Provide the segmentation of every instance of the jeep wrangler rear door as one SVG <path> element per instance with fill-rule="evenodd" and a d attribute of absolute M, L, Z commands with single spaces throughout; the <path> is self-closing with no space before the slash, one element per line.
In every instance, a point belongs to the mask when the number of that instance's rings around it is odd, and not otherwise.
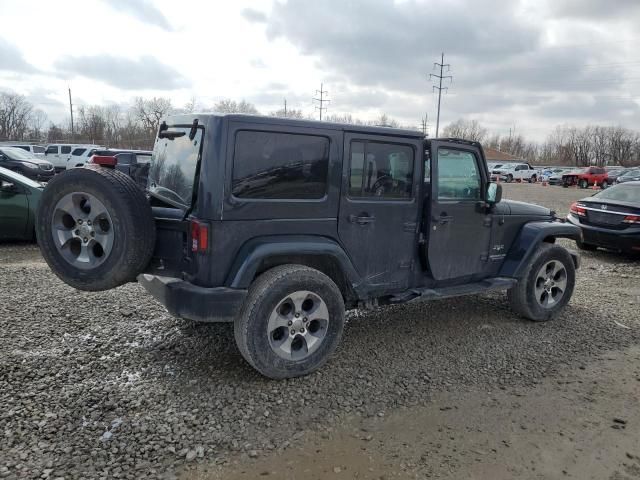
<path fill-rule="evenodd" d="M 426 237 L 425 252 L 431 275 L 437 280 L 446 280 L 474 276 L 481 276 L 486 263 L 486 255 L 489 248 L 491 220 L 484 203 L 486 188 L 488 180 L 484 159 L 479 148 L 462 142 L 431 141 L 432 174 L 430 205 L 430 212 L 424 217 L 427 224 L 422 227 Z"/>
<path fill-rule="evenodd" d="M 358 272 L 371 292 L 401 290 L 408 287 L 414 260 L 417 256 L 417 228 L 418 204 L 416 200 L 417 184 L 420 168 L 418 160 L 422 155 L 422 139 L 351 133 L 345 133 L 342 191 L 338 226 L 340 239 Z"/>

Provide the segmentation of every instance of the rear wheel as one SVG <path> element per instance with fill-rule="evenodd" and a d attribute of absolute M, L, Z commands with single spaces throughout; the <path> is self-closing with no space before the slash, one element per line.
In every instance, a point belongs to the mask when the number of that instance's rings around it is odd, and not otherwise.
<path fill-rule="evenodd" d="M 553 244 L 543 243 L 528 263 L 523 276 L 514 287 L 508 291 L 508 299 L 513 310 L 517 313 L 528 319 L 536 321 L 548 321 L 567 304 L 571 297 L 575 284 L 575 267 L 572 259 L 566 249 Z"/>
<path fill-rule="evenodd" d="M 37 213 L 36 234 L 42 254 L 54 273 L 66 283 L 78 289 L 96 291 L 110 289 L 135 279 L 150 261 L 155 242 L 155 226 L 150 206 L 144 194 L 129 177 L 120 172 L 99 167 L 88 167 L 69 170 L 53 178 L 44 190 Z"/>
<path fill-rule="evenodd" d="M 256 279 L 250 288 L 245 304 L 234 325 L 235 339 L 241 354 L 249 364 L 265 376 L 275 379 L 289 378 L 308 374 L 321 367 L 337 347 L 342 334 L 344 322 L 344 303 L 339 289 L 331 279 L 317 270 L 301 265 L 283 265 L 269 270 Z"/>
<path fill-rule="evenodd" d="M 506 179 L 507 183 L 509 183 L 513 182 L 513 178 L 514 179 L 512 174 L 508 174 Z"/>
<path fill-rule="evenodd" d="M 585 179 L 581 179 L 579 182 L 579 187 L 583 189 L 589 188 L 588 187 L 588 181 Z"/>
<path fill-rule="evenodd" d="M 536 175 L 532 175 L 529 179 L 529 183 L 536 183 L 537 181 L 537 177 Z"/>

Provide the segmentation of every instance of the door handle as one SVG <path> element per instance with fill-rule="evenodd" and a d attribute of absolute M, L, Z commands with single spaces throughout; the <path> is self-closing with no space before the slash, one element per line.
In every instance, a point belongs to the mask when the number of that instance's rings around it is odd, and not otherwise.
<path fill-rule="evenodd" d="M 374 222 L 376 217 L 367 215 L 362 215 L 358 216 L 358 215 L 351 214 L 350 216 L 349 214 L 348 220 L 350 223 L 354 223 L 363 226 Z"/>

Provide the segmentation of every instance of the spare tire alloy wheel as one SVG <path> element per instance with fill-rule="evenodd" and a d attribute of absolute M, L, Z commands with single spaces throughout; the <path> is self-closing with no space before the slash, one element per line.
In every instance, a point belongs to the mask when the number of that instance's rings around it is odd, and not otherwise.
<path fill-rule="evenodd" d="M 155 244 L 155 223 L 150 204 L 144 193 L 133 180 L 122 172 L 104 168 L 87 167 L 68 170 L 56 176 L 49 182 L 43 192 L 36 216 L 36 235 L 42 255 L 54 273 L 67 284 L 80 290 L 95 291 L 107 290 L 135 280 L 136 276 L 144 271 L 151 259 Z"/>
<path fill-rule="evenodd" d="M 102 202 L 93 195 L 83 192 L 74 192 L 64 196 L 56 204 L 51 222 L 51 232 L 54 238 L 54 243 L 63 258 L 74 267 L 81 269 L 87 269 L 94 268 L 103 263 L 109 256 L 113 247 L 115 235 L 113 222 L 109 213 Z"/>

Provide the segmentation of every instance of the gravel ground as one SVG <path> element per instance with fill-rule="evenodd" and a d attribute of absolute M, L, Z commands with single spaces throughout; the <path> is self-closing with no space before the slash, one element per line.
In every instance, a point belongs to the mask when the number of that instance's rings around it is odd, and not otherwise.
<path fill-rule="evenodd" d="M 78 292 L 61 283 L 47 268 L 33 245 L 0 245 L 0 402 L 0 478 L 101 478 L 173 477 L 194 469 L 257 458 L 271 451 L 284 451 L 310 432 L 321 431 L 343 421 L 346 416 L 382 417 L 402 407 L 428 405 L 431 395 L 485 386 L 492 388 L 535 385 L 565 365 L 577 365 L 602 352 L 640 344 L 640 265 L 637 260 L 601 251 L 585 254 L 572 302 L 555 322 L 540 324 L 520 320 L 508 309 L 503 293 L 391 307 L 373 312 L 351 314 L 338 353 L 321 371 L 308 377 L 277 382 L 266 380 L 246 365 L 235 348 L 231 325 L 201 325 L 172 318 L 135 283 L 104 293 Z M 571 201 L 586 195 L 578 190 L 525 184 L 505 186 L 505 197 L 541 203 L 565 214 Z"/>

